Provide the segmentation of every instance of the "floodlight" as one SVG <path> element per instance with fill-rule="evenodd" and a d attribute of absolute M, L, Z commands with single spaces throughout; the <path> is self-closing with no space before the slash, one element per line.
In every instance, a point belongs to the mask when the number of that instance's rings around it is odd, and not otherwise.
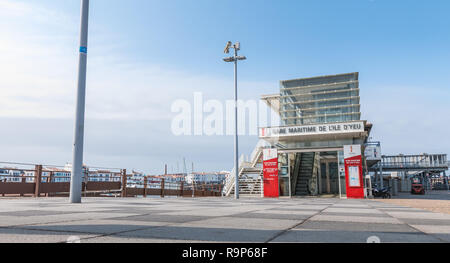
<path fill-rule="evenodd" d="M 222 59 L 226 62 L 234 62 L 235 60 L 235 58 L 233 57 L 229 57 Z"/>
<path fill-rule="evenodd" d="M 231 41 L 228 41 L 224 51 L 224 53 L 228 54 L 229 52 L 230 47 L 231 49 L 232 43 Z"/>
<path fill-rule="evenodd" d="M 234 47 L 238 52 L 240 49 L 240 42 L 236 42 L 234 46 Z"/>

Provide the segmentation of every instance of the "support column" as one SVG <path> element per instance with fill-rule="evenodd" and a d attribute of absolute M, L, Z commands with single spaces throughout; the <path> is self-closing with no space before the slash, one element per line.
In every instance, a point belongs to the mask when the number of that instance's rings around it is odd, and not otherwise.
<path fill-rule="evenodd" d="M 162 179 L 161 182 L 161 196 L 163 199 L 165 195 L 164 191 L 165 187 L 165 179 Z"/>
<path fill-rule="evenodd" d="M 144 178 L 143 193 L 143 197 L 146 198 L 147 196 L 147 192 L 148 178 L 146 175 Z"/>
<path fill-rule="evenodd" d="M 379 169 L 380 173 L 380 182 L 379 180 L 380 185 L 379 186 L 381 190 L 383 187 L 384 180 L 383 175 L 382 161 L 380 161 L 380 165 Z"/>
<path fill-rule="evenodd" d="M 127 196 L 127 176 L 126 169 L 123 169 L 122 172 L 122 194 L 121 192 L 122 198 L 128 197 Z"/>
<path fill-rule="evenodd" d="M 331 192 L 331 185 L 329 171 L 329 163 L 327 160 L 326 165 L 326 176 L 327 190 L 327 194 L 330 194 Z"/>
<path fill-rule="evenodd" d="M 42 179 L 42 165 L 36 165 L 35 168 L 36 173 L 35 176 L 35 197 L 39 197 L 40 195 L 40 186 Z"/>
<path fill-rule="evenodd" d="M 322 171 L 321 167 L 322 169 L 321 163 L 322 165 L 320 156 L 319 154 L 319 160 L 318 177 L 318 194 L 321 195 L 323 193 L 322 188 Z"/>
<path fill-rule="evenodd" d="M 47 179 L 47 183 L 52 183 L 53 181 L 53 172 L 49 172 L 49 175 Z M 46 193 L 46 197 L 50 197 L 50 193 Z"/>
<path fill-rule="evenodd" d="M 444 178 L 445 184 L 447 188 L 447 190 L 450 190 L 449 187 L 449 183 L 448 180 L 449 182 L 448 178 L 449 179 L 446 174 L 446 171 L 444 171 Z"/>

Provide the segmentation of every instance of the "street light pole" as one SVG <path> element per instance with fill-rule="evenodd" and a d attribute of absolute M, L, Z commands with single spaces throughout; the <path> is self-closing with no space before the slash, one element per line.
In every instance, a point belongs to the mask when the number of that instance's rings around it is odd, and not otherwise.
<path fill-rule="evenodd" d="M 238 52 L 240 49 L 240 43 L 236 42 L 233 46 L 229 40 L 225 49 L 225 53 L 228 54 L 230 48 L 234 48 L 234 57 L 229 57 L 224 59 L 225 62 L 234 62 L 234 92 L 235 98 L 234 96 L 235 104 L 235 124 L 234 147 L 234 151 L 235 173 L 235 199 L 239 199 L 239 171 L 240 173 L 239 164 L 239 159 L 238 136 L 238 103 L 237 74 L 237 65 L 239 60 L 246 60 L 246 56 L 238 56 Z"/>
<path fill-rule="evenodd" d="M 239 199 L 239 171 L 240 173 L 239 164 L 239 158 L 238 137 L 238 101 L 237 80 L 237 50 L 235 47 L 234 51 L 235 53 L 234 58 L 234 78 L 235 98 L 234 96 L 235 102 L 235 131 L 234 146 L 234 150 L 235 172 L 235 199 Z"/>
<path fill-rule="evenodd" d="M 75 127 L 73 157 L 71 178 L 70 191 L 70 203 L 81 203 L 83 167 L 83 155 L 84 133 L 85 109 L 86 79 L 88 32 L 89 2 L 89 0 L 81 0 L 81 25 L 79 59 L 78 78 L 77 101 L 76 108 Z"/>

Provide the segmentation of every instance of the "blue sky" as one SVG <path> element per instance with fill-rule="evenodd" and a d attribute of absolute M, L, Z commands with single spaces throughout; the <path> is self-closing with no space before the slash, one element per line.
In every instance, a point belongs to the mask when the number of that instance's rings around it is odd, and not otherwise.
<path fill-rule="evenodd" d="M 361 93 L 363 118 L 374 123 L 373 139 L 382 140 L 384 154 L 435 152 L 449 153 L 450 79 L 449 69 L 450 53 L 450 22 L 448 1 L 391 1 L 371 0 L 315 1 L 273 1 L 141 0 L 126 1 L 110 0 L 91 0 L 87 117 L 95 131 L 86 131 L 86 158 L 88 163 L 105 166 L 134 168 L 157 173 L 166 162 L 174 166 L 185 157 L 202 170 L 230 170 L 232 165 L 232 138 L 173 138 L 167 135 L 171 120 L 170 103 L 179 98 L 191 98 L 194 91 L 204 92 L 206 99 L 232 99 L 232 68 L 222 61 L 224 44 L 229 40 L 242 42 L 242 53 L 249 59 L 240 66 L 241 98 L 258 100 L 260 95 L 278 92 L 278 80 L 360 71 Z M 0 153 L 0 159 L 4 161 L 63 163 L 70 161 L 71 152 L 79 20 L 79 1 L 29 0 L 0 0 L 0 50 L 6 57 L 0 63 L 0 68 L 4 74 L 0 80 L 0 121 L 21 128 L 22 139 L 7 131 L 0 132 L 7 152 Z M 249 155 L 258 138 L 250 137 L 242 139 L 242 152 Z M 35 121 L 58 129 L 45 129 L 26 125 Z M 38 140 L 43 136 L 49 136 L 44 141 Z"/>

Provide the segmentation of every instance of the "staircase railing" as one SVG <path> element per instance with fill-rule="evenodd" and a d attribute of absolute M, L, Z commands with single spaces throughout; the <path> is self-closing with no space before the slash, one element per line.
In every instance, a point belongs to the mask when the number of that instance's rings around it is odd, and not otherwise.
<path fill-rule="evenodd" d="M 223 191 L 224 195 L 227 196 L 229 195 L 234 185 L 235 181 L 235 175 L 236 167 L 234 167 L 228 177 L 227 177 L 225 185 Z M 241 156 L 238 163 L 239 163 L 239 169 L 240 167 L 239 175 L 240 175 L 243 168 L 243 164 L 245 163 L 245 155 L 241 155 Z"/>
<path fill-rule="evenodd" d="M 269 144 L 267 142 L 263 140 L 259 140 L 248 161 L 247 163 L 246 160 L 246 156 L 242 154 L 239 160 L 239 171 L 238 176 L 240 177 L 242 173 L 245 168 L 251 168 L 255 167 L 259 160 L 261 156 L 263 148 Z M 223 194 L 226 196 L 230 195 L 235 183 L 235 172 L 236 168 L 235 166 L 227 179 L 224 187 Z"/>
<path fill-rule="evenodd" d="M 270 145 L 265 141 L 263 140 L 259 140 L 255 148 L 250 156 L 250 162 L 252 163 L 252 167 L 255 167 L 258 161 L 259 160 L 262 153 L 262 151 L 264 147 Z"/>

